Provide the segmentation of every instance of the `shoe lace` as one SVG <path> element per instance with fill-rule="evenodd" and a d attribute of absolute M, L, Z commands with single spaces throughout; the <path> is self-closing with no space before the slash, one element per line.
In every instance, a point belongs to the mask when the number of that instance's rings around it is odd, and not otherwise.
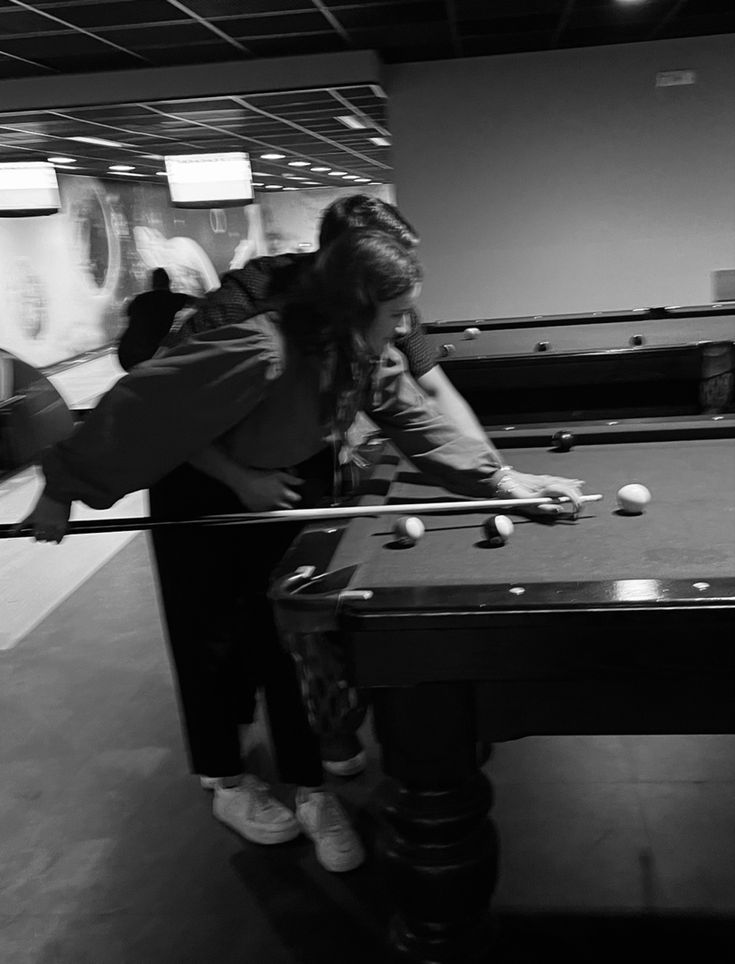
<path fill-rule="evenodd" d="M 261 811 L 268 811 L 278 809 L 279 805 L 272 795 L 268 786 L 260 781 L 256 780 L 252 780 L 241 786 L 242 790 L 250 795 L 256 808 Z"/>

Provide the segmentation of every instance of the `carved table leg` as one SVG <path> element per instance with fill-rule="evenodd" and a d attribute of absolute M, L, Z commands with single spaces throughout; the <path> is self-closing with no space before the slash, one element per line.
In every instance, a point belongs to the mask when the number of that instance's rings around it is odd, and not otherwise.
<path fill-rule="evenodd" d="M 374 690 L 373 703 L 376 734 L 382 745 L 384 771 L 390 778 L 381 794 L 381 811 L 385 826 L 379 852 L 397 912 L 391 930 L 391 940 L 399 958 L 413 964 L 469 964 L 486 960 L 489 952 L 489 902 L 497 880 L 498 845 L 495 827 L 487 817 L 493 800 L 490 783 L 477 766 L 473 691 L 469 684 L 425 684 L 412 688 Z"/>

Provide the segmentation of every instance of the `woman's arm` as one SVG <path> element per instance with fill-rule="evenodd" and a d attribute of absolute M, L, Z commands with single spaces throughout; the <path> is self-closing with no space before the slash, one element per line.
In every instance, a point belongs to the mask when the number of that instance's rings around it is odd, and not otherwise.
<path fill-rule="evenodd" d="M 418 378 L 417 382 L 432 403 L 456 425 L 458 431 L 465 436 L 477 438 L 491 445 L 484 430 L 470 406 L 454 386 L 440 366 L 435 366 Z"/>
<path fill-rule="evenodd" d="M 460 434 L 454 422 L 429 403 L 406 372 L 402 354 L 390 350 L 384 355 L 366 406 L 367 413 L 417 467 L 449 490 L 471 497 L 490 498 L 496 497 L 517 498 L 544 496 L 567 496 L 570 500 L 565 511 L 575 513 L 580 509 L 580 482 L 556 477 L 522 475 L 504 464 L 502 457 L 486 438 L 473 437 Z"/>
<path fill-rule="evenodd" d="M 143 363 L 115 384 L 69 439 L 47 450 L 41 461 L 46 478 L 46 496 L 62 504 L 78 499 L 95 508 L 106 508 L 127 493 L 146 487 L 205 447 L 245 417 L 266 393 L 269 384 L 282 370 L 282 345 L 276 327 L 266 316 L 258 316 L 250 321 L 208 332 L 153 360 Z"/>

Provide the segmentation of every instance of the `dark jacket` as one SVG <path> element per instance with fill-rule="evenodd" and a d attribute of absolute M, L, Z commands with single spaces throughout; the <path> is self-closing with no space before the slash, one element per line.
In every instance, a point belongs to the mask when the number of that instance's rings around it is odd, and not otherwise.
<path fill-rule="evenodd" d="M 326 447 L 335 427 L 331 420 L 325 422 L 320 403 L 320 384 L 327 358 L 304 354 L 286 339 L 275 311 L 198 335 L 140 365 L 114 385 L 69 439 L 47 450 L 42 462 L 49 496 L 61 502 L 80 500 L 95 508 L 107 508 L 128 492 L 147 487 L 215 441 L 237 463 L 264 469 L 284 468 L 300 463 Z M 482 441 L 458 435 L 452 423 L 430 405 L 406 371 L 404 355 L 390 347 L 365 383 L 356 387 L 352 401 L 355 411 L 346 414 L 345 425 L 349 423 L 360 406 L 412 462 L 451 490 L 470 496 L 492 498 L 500 462 L 497 453 Z"/>

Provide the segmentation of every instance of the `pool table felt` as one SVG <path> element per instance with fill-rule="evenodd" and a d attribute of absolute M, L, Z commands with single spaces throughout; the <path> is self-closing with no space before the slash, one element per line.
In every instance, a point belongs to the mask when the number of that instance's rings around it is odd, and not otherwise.
<path fill-rule="evenodd" d="M 348 536 L 342 539 L 328 568 L 357 565 L 349 588 L 416 586 L 473 586 L 498 583 L 561 582 L 632 579 L 689 579 L 695 581 L 735 574 L 735 451 L 733 439 L 711 440 L 579 445 L 564 454 L 541 448 L 513 449 L 511 462 L 520 471 L 583 479 L 585 493 L 602 493 L 603 502 L 589 504 L 577 521 L 542 523 L 505 510 L 514 522 L 515 531 L 506 545 L 492 549 L 483 535 L 482 524 L 491 512 L 419 515 L 427 528 L 424 536 L 414 547 L 400 548 L 392 532 L 397 516 L 352 519 Z M 399 465 L 386 499 L 391 503 L 439 501 L 456 498 L 440 488 L 430 486 L 407 464 Z M 615 495 L 622 484 L 639 481 L 652 491 L 652 501 L 643 515 L 626 516 L 619 513 Z"/>

